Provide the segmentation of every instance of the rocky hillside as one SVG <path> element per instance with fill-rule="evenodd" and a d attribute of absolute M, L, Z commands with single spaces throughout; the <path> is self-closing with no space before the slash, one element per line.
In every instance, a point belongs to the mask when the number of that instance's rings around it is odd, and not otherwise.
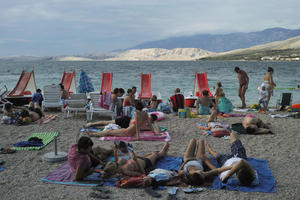
<path fill-rule="evenodd" d="M 155 48 L 151 48 L 149 49 L 135 49 L 126 51 L 119 54 L 112 58 L 104 59 L 107 60 L 133 60 L 131 61 L 138 60 L 193 60 L 204 57 L 214 54 L 215 53 L 204 50 L 196 48 L 177 48 L 169 50 L 167 49 Z"/>
<path fill-rule="evenodd" d="M 254 46 L 249 48 L 243 49 L 239 49 L 222 53 L 213 54 L 201 59 L 206 60 L 270 60 L 293 61 L 300 61 L 300 36 L 296 37 L 294 37 L 287 40 L 269 43 L 267 44 Z"/>

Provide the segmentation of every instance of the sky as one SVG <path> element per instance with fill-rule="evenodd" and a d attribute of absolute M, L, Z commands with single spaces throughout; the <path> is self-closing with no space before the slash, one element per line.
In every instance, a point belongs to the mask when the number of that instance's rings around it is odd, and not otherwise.
<path fill-rule="evenodd" d="M 185 36 L 204 33 L 215 34 L 223 34 L 235 32 L 247 32 L 260 31 L 268 28 L 279 27 L 290 29 L 300 29 L 300 23 L 299 0 L 198 0 L 92 0 L 11 0 L 7 1 L 1 0 L 0 5 L 0 56 L 15 56 L 26 55 L 39 56 L 72 55 L 107 52 L 117 49 L 129 48 L 143 42 L 157 40 L 177 36 Z"/>

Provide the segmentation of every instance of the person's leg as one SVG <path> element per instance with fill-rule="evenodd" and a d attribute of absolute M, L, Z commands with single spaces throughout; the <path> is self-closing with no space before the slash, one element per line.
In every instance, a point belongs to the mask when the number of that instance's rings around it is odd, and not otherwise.
<path fill-rule="evenodd" d="M 238 136 L 237 135 L 235 132 L 231 132 L 230 137 L 230 142 L 232 145 L 234 141 L 235 142 L 236 141 Z"/>
<path fill-rule="evenodd" d="M 217 121 L 217 110 L 214 108 L 212 108 L 211 111 L 211 113 L 209 117 L 208 116 L 207 124 L 209 122 L 213 122 Z"/>
<path fill-rule="evenodd" d="M 204 141 L 205 140 L 201 139 L 198 141 L 198 145 L 196 155 L 197 158 L 202 158 L 205 154 L 205 148 Z"/>
<path fill-rule="evenodd" d="M 243 103 L 242 96 L 242 86 L 240 84 L 238 90 L 238 95 L 240 98 Z"/>
<path fill-rule="evenodd" d="M 246 151 L 243 145 L 242 144 L 242 143 L 238 138 L 237 134 L 235 132 L 231 132 L 230 136 L 231 148 L 231 154 L 240 158 L 242 158 L 246 160 L 247 158 Z"/>
<path fill-rule="evenodd" d="M 88 136 L 93 137 L 101 137 L 108 136 L 123 137 L 127 137 L 127 129 L 115 129 L 113 130 L 106 130 L 97 132 L 93 132 L 89 131 L 86 132 Z"/>
<path fill-rule="evenodd" d="M 214 152 L 214 151 L 211 147 L 207 141 L 206 144 L 206 148 L 209 153 L 210 154 L 216 159 L 219 155 L 219 153 Z"/>
<path fill-rule="evenodd" d="M 195 140 L 194 138 L 190 140 L 185 152 L 184 155 L 183 161 L 185 162 L 186 160 L 195 156 L 194 154 L 196 146 L 196 138 Z"/>
<path fill-rule="evenodd" d="M 111 123 L 115 123 L 115 120 L 112 120 L 108 121 L 100 121 L 87 123 L 85 126 L 87 127 L 96 126 L 105 126 Z"/>
<path fill-rule="evenodd" d="M 241 88 L 241 96 L 242 104 L 242 108 L 245 108 L 246 107 L 245 98 L 245 94 L 247 89 L 245 85 L 244 84 Z"/>
<path fill-rule="evenodd" d="M 169 146 L 169 144 L 170 143 L 166 142 L 163 147 L 159 152 L 154 152 L 149 155 L 146 156 L 146 158 L 147 158 L 151 161 L 152 165 L 154 165 L 157 159 L 162 157 L 166 156 Z"/>

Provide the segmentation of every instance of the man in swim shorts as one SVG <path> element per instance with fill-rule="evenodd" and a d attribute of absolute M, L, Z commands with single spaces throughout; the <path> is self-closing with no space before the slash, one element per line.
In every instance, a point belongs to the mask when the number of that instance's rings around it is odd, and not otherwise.
<path fill-rule="evenodd" d="M 248 88 L 249 78 L 246 72 L 242 70 L 238 67 L 234 67 L 236 68 L 234 69 L 238 76 L 239 85 L 238 94 L 242 102 L 242 108 L 245 108 L 246 106 L 245 99 L 245 95 L 246 91 Z"/>

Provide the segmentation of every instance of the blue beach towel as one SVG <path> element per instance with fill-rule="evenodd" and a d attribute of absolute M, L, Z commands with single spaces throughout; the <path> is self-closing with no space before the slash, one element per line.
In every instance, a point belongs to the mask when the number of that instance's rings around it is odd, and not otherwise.
<path fill-rule="evenodd" d="M 224 188 L 228 190 L 233 190 L 245 192 L 256 192 L 275 193 L 276 191 L 276 183 L 271 171 L 268 166 L 268 162 L 267 160 L 251 158 L 246 159 L 253 167 L 257 172 L 259 181 L 259 184 L 256 186 L 247 187 L 239 185 L 238 180 L 236 180 L 229 178 L 227 182 L 228 183 L 222 183 L 218 176 L 214 178 L 213 186 L 208 188 L 211 189 L 220 189 Z M 211 161 L 215 166 L 219 167 L 217 161 L 213 158 L 211 156 Z"/>

